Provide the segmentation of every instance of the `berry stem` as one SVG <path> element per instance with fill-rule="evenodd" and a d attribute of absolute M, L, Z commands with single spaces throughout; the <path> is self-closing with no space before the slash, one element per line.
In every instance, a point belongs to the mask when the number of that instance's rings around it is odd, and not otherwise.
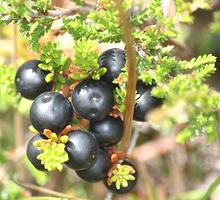
<path fill-rule="evenodd" d="M 132 35 L 132 28 L 131 24 L 129 20 L 129 15 L 127 11 L 123 8 L 123 0 L 115 0 L 116 9 L 117 9 L 119 13 L 118 15 L 119 19 L 119 23 L 122 29 L 127 57 L 127 71 L 128 75 L 127 88 L 125 104 L 126 104 L 126 108 L 124 116 L 124 135 L 121 142 L 121 150 L 127 150 L 127 149 L 130 139 L 132 131 L 132 122 L 133 118 L 135 101 L 136 89 L 136 79 L 137 81 L 136 74 L 136 58 L 134 46 L 134 41 Z"/>
<path fill-rule="evenodd" d="M 62 131 L 60 135 L 62 136 L 67 135 L 69 135 L 67 134 L 73 130 L 73 127 L 70 125 L 67 125 Z"/>
<path fill-rule="evenodd" d="M 43 133 L 47 138 L 51 138 L 50 137 L 52 133 L 49 129 L 44 129 Z"/>

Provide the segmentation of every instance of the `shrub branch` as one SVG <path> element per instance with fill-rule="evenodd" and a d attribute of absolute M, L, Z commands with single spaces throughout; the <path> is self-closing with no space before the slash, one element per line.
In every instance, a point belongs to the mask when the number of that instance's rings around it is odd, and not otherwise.
<path fill-rule="evenodd" d="M 127 58 L 127 69 L 128 75 L 127 86 L 126 101 L 125 99 L 126 108 L 124 116 L 124 135 L 121 142 L 121 148 L 122 150 L 126 150 L 130 140 L 132 129 L 132 124 L 134 109 L 135 102 L 136 86 L 136 58 L 134 45 L 134 41 L 132 35 L 132 28 L 127 11 L 124 10 L 123 5 L 123 1 L 121 0 L 115 0 L 115 4 L 118 11 L 119 22 L 122 29 L 124 39 L 125 47 Z"/>

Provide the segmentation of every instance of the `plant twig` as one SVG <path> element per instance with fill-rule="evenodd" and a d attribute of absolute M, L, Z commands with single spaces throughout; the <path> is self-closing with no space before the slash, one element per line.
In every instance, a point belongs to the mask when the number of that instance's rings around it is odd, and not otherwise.
<path fill-rule="evenodd" d="M 129 146 L 128 147 L 127 152 L 130 156 L 131 155 L 136 145 L 137 141 L 139 137 L 139 135 L 140 133 L 138 128 L 134 128 L 133 134 L 131 139 L 130 142 Z"/>
<path fill-rule="evenodd" d="M 96 7 L 92 5 L 89 5 L 89 6 L 73 8 L 71 9 L 67 9 L 58 7 L 54 7 L 54 9 L 53 10 L 49 10 L 42 14 L 37 13 L 33 13 L 30 17 L 29 15 L 29 22 L 36 20 L 34 19 L 49 17 L 49 18 L 53 18 L 58 19 L 64 16 L 72 16 L 78 14 L 85 14 L 87 13 L 92 9 Z M 9 20 L 12 21 L 16 19 L 14 18 L 7 18 L 7 14 L 4 14 L 4 13 L 0 15 L 0 18 L 4 19 L 5 21 Z"/>
<path fill-rule="evenodd" d="M 90 6 L 92 5 L 89 6 L 81 7 L 69 9 L 62 8 L 58 7 L 53 7 L 56 8 L 52 10 L 48 10 L 45 14 L 46 15 L 41 15 L 37 14 L 32 16 L 34 18 L 44 17 L 47 16 L 57 18 L 59 18 L 63 16 L 70 16 L 80 13 L 85 14 L 89 12 L 93 7 L 94 9 L 94 6 Z"/>
<path fill-rule="evenodd" d="M 128 75 L 127 88 L 125 104 L 126 104 L 126 108 L 124 116 L 124 135 L 121 142 L 121 150 L 126 150 L 130 140 L 132 129 L 132 124 L 134 109 L 135 102 L 136 86 L 136 58 L 134 45 L 134 41 L 132 35 L 132 28 L 127 11 L 124 10 L 123 5 L 123 0 L 115 0 L 116 9 L 118 10 L 119 22 L 121 26 L 123 33 L 126 51 L 127 59 L 127 71 Z"/>
<path fill-rule="evenodd" d="M 112 200 L 113 196 L 114 195 L 110 192 L 107 192 L 107 193 L 104 200 Z"/>
<path fill-rule="evenodd" d="M 141 161 L 137 162 L 137 164 L 140 175 L 142 181 L 144 186 L 144 191 L 146 192 L 147 198 L 149 200 L 154 200 L 154 196 L 152 190 L 153 192 L 151 185 L 149 181 L 148 175 L 144 162 L 139 162 Z"/>
<path fill-rule="evenodd" d="M 68 198 L 70 200 L 86 200 L 88 199 L 83 199 L 79 198 L 69 195 L 62 193 L 57 192 L 43 187 L 38 186 L 33 184 L 22 182 L 20 182 L 16 180 L 14 180 L 16 184 L 20 186 L 28 189 L 33 190 L 46 194 L 51 195 L 57 197 L 64 198 Z"/>
<path fill-rule="evenodd" d="M 220 174 L 209 187 L 205 194 L 204 195 L 201 199 L 202 200 L 208 200 L 209 199 L 211 195 L 220 184 Z"/>

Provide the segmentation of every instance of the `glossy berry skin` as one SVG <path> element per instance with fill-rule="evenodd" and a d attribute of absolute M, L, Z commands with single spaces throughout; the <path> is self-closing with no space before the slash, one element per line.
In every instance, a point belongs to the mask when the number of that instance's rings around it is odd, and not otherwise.
<path fill-rule="evenodd" d="M 160 107 L 158 106 L 162 105 L 163 101 L 162 99 L 154 97 L 151 94 L 152 88 L 155 86 L 151 85 L 147 85 L 141 81 L 138 81 L 137 84 L 137 94 L 140 94 L 140 99 L 139 97 L 138 101 L 135 106 L 134 111 L 134 120 L 140 121 L 144 122 L 145 120 L 145 116 L 151 111 L 157 107 Z"/>
<path fill-rule="evenodd" d="M 99 143 L 100 147 L 109 147 L 114 145 L 118 143 L 121 139 L 123 135 L 123 122 L 121 118 L 119 117 L 115 118 L 110 116 L 107 116 L 107 117 L 100 121 L 95 122 L 91 122 L 90 125 L 89 129 L 91 133 L 93 133 L 97 139 Z"/>
<path fill-rule="evenodd" d="M 33 143 L 37 140 L 42 140 L 46 138 L 43 135 L 37 134 L 33 136 L 28 143 L 26 154 L 28 159 L 32 164 L 35 168 L 41 171 L 45 171 L 44 165 L 42 165 L 40 160 L 36 157 L 43 152 L 40 150 L 36 147 L 35 147 Z"/>
<path fill-rule="evenodd" d="M 103 182 L 107 189 L 111 192 L 115 194 L 119 194 L 119 195 L 128 193 L 129 192 L 134 188 L 137 182 L 138 178 L 138 173 L 136 168 L 134 164 L 129 161 L 126 160 L 121 163 L 132 166 L 135 170 L 136 172 L 133 174 L 131 175 L 135 177 L 135 180 L 131 181 L 128 181 L 128 187 L 122 187 L 118 190 L 116 187 L 116 186 L 115 182 L 111 183 L 113 184 L 109 186 L 107 183 L 107 177 L 106 180 L 105 178 Z"/>
<path fill-rule="evenodd" d="M 107 68 L 107 72 L 102 76 L 104 80 L 109 81 L 107 82 L 112 82 L 114 79 L 118 77 L 120 73 L 122 68 L 125 67 L 126 60 L 125 58 L 125 54 L 124 50 L 117 48 L 113 48 L 103 52 L 100 56 L 98 62 L 99 66 Z"/>
<path fill-rule="evenodd" d="M 113 105 L 113 93 L 112 88 L 109 84 L 104 81 L 98 81 L 90 79 L 89 79 L 82 81 L 75 89 L 72 94 L 72 104 L 75 111 L 78 115 L 84 118 L 92 121 L 96 121 L 104 119 L 108 114 L 111 110 Z"/>
<path fill-rule="evenodd" d="M 21 65 L 16 74 L 15 80 L 15 84 L 18 92 L 25 98 L 32 100 L 36 98 L 39 95 L 44 92 L 51 91 L 52 89 L 52 82 L 48 83 L 46 83 L 45 78 L 46 76 L 49 72 L 43 70 L 38 67 L 38 64 L 40 64 L 40 61 L 38 60 L 30 60 Z"/>
<path fill-rule="evenodd" d="M 96 162 L 99 151 L 99 148 L 98 143 L 95 137 L 95 136 L 88 132 L 83 130 L 75 130 L 68 134 L 69 140 L 66 144 L 66 150 L 68 154 L 69 158 L 69 159 L 65 164 L 69 167 L 76 170 L 82 170 L 87 169 Z"/>
<path fill-rule="evenodd" d="M 101 181 L 105 178 L 107 177 L 107 173 L 111 166 L 111 162 L 109 156 L 108 158 L 108 154 L 104 151 L 100 150 L 96 161 L 92 166 L 85 170 L 77 171 L 76 172 L 79 177 L 84 180 L 88 182 L 97 182 Z"/>
<path fill-rule="evenodd" d="M 63 129 L 66 125 L 70 124 L 72 118 L 73 112 L 72 106 L 69 100 L 62 95 L 62 94 L 55 92 L 47 92 L 38 96 L 33 102 L 30 109 L 30 120 L 35 129 L 39 131 L 39 132 L 43 132 L 44 129 L 49 129 L 53 132 L 59 134 Z"/>

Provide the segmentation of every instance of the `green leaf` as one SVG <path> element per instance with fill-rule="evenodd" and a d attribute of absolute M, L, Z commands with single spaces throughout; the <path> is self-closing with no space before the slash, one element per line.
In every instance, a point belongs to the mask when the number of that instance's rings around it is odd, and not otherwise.
<path fill-rule="evenodd" d="M 75 51 L 74 60 L 74 64 L 80 69 L 89 72 L 97 70 L 98 68 L 99 67 L 97 62 L 99 53 L 98 52 L 96 48 L 96 44 L 94 41 L 88 40 L 87 39 L 83 37 L 82 39 L 76 41 L 74 47 Z"/>
<path fill-rule="evenodd" d="M 60 75 L 58 76 L 57 77 L 58 81 L 63 84 L 66 82 L 64 77 Z"/>
<path fill-rule="evenodd" d="M 71 62 L 71 58 L 68 57 L 65 62 L 63 66 L 63 69 L 68 69 L 70 67 L 72 60 Z"/>
<path fill-rule="evenodd" d="M 40 133 L 32 126 L 34 125 L 30 125 L 28 128 L 30 132 L 35 133 Z"/>
<path fill-rule="evenodd" d="M 92 79 L 97 80 L 99 80 L 100 79 L 100 75 L 98 74 L 93 74 L 92 77 Z"/>
<path fill-rule="evenodd" d="M 46 75 L 45 80 L 47 83 L 52 82 L 54 78 L 54 73 L 50 73 Z"/>
<path fill-rule="evenodd" d="M 34 25 L 31 26 L 36 27 L 28 34 L 30 35 L 29 40 L 32 50 L 36 51 L 39 50 L 40 46 L 39 41 L 40 38 L 42 37 L 48 32 L 52 25 L 53 21 L 52 19 L 48 18 L 41 18 L 37 20 Z"/>
<path fill-rule="evenodd" d="M 96 73 L 97 74 L 99 74 L 99 76 L 103 76 L 107 71 L 107 68 L 103 67 L 102 67 L 98 69 Z"/>
<path fill-rule="evenodd" d="M 62 86 L 62 84 L 66 83 L 66 79 L 61 75 L 63 71 L 69 67 L 71 63 L 71 59 L 66 57 L 63 52 L 63 51 L 60 50 L 59 47 L 58 43 L 53 43 L 49 42 L 41 49 L 41 53 L 40 60 L 43 62 L 39 64 L 39 66 L 40 68 L 47 71 L 48 71 L 52 72 L 50 73 L 45 77 L 45 81 L 48 82 L 54 81 L 53 82 L 53 83 L 55 86 L 55 91 L 60 91 Z M 55 74 L 59 76 L 57 76 L 55 78 Z"/>
<path fill-rule="evenodd" d="M 74 80 L 83 80 L 87 78 L 88 76 L 89 78 L 89 74 L 85 72 L 86 73 L 76 73 L 72 74 L 72 77 L 70 77 Z"/>
<path fill-rule="evenodd" d="M 184 144 L 190 140 L 191 137 L 192 139 L 192 137 L 195 133 L 193 129 L 185 129 L 179 133 L 176 138 L 176 142 Z"/>
<path fill-rule="evenodd" d="M 116 189 L 119 190 L 120 190 L 121 186 L 121 183 L 118 179 L 116 182 Z"/>
<path fill-rule="evenodd" d="M 48 9 L 52 7 L 52 0 L 37 0 L 35 3 L 33 8 L 40 12 L 44 12 Z"/>

